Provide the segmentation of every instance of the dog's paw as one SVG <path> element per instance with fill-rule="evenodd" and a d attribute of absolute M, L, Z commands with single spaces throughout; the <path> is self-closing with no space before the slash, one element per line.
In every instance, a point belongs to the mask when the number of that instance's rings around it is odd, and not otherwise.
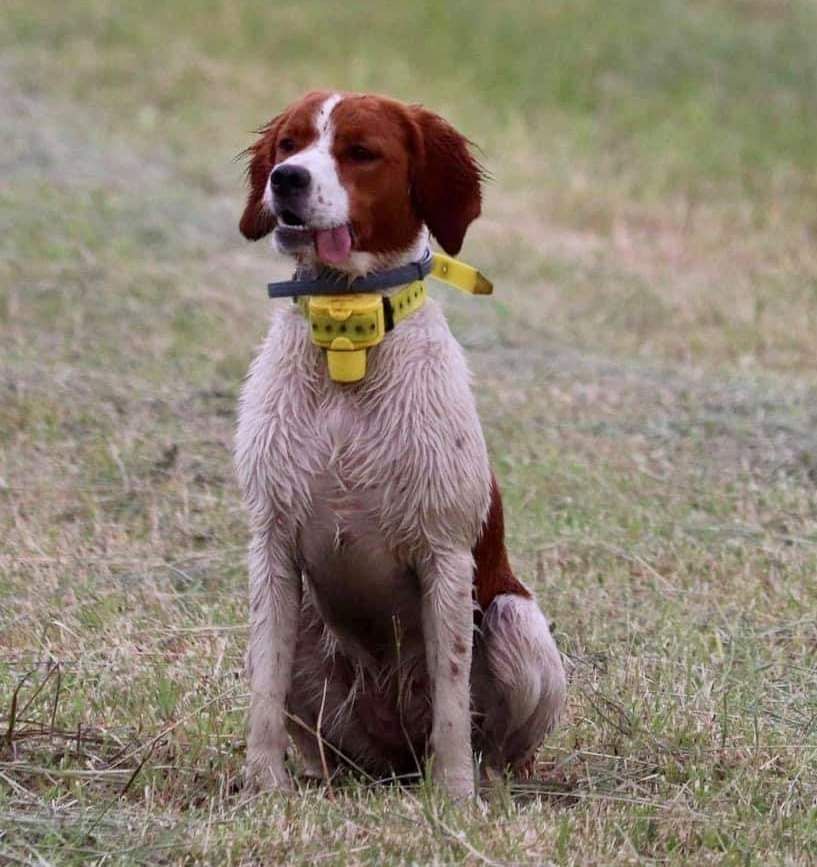
<path fill-rule="evenodd" d="M 453 801 L 466 801 L 475 798 L 475 788 L 473 778 L 463 779 L 453 779 L 447 779 L 443 784 L 443 790 Z"/>
<path fill-rule="evenodd" d="M 465 801 L 475 798 L 475 784 L 473 772 L 464 771 L 460 772 L 447 772 L 434 767 L 432 775 L 435 783 L 445 795 L 455 801 Z"/>
<path fill-rule="evenodd" d="M 244 770 L 244 788 L 246 792 L 253 794 L 268 792 L 291 792 L 293 787 L 290 777 L 282 761 L 272 761 L 265 757 L 249 757 Z"/>

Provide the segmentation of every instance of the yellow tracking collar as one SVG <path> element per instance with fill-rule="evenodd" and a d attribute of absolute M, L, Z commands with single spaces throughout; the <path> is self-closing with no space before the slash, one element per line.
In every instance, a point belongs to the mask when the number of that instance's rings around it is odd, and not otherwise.
<path fill-rule="evenodd" d="M 404 286 L 391 296 L 370 293 L 304 296 L 295 299 L 308 322 L 313 343 L 326 351 L 328 370 L 331 380 L 350 384 L 365 377 L 367 350 L 381 342 L 387 333 L 403 320 L 421 308 L 426 301 L 427 293 L 423 280 L 416 280 Z M 493 284 L 473 267 L 443 254 L 433 254 L 429 275 L 469 294 L 482 295 L 492 294 Z"/>

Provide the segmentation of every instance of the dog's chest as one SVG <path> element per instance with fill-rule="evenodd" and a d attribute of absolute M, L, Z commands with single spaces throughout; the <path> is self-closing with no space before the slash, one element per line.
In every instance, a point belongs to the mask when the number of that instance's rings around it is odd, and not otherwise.
<path fill-rule="evenodd" d="M 405 482 L 400 494 L 401 479 L 413 475 L 410 467 L 401 464 L 399 449 L 390 451 L 388 438 L 378 431 L 387 408 L 382 406 L 383 396 L 365 397 L 356 392 L 334 389 L 321 405 L 320 433 L 314 469 L 309 485 L 310 506 L 299 532 L 298 550 L 316 605 L 338 635 L 365 644 L 369 650 L 392 643 L 395 617 L 404 629 L 413 630 L 419 618 L 419 589 L 410 562 L 410 546 L 401 539 L 398 503 L 408 492 Z"/>
<path fill-rule="evenodd" d="M 438 308 L 431 301 L 369 352 L 367 375 L 359 385 L 341 386 L 328 380 L 324 355 L 310 342 L 305 323 L 291 312 L 282 311 L 273 321 L 268 338 L 250 373 L 242 398 L 236 452 L 236 468 L 256 525 L 279 527 L 283 537 L 296 540 L 296 558 L 344 568 L 376 561 L 378 576 L 421 557 L 438 544 L 472 548 L 487 509 L 490 484 L 487 456 L 463 354 L 451 335 Z"/>

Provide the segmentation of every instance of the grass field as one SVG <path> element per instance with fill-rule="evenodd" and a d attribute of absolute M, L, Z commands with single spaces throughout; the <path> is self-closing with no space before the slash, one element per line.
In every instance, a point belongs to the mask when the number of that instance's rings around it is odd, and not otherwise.
<path fill-rule="evenodd" d="M 75 864 L 305 863 L 810 864 L 817 862 L 817 52 L 817 7 L 804 0 L 587 0 L 371 4 L 78 0 L 5 0 L 0 18 L 0 863 Z M 550 615 L 571 672 L 569 712 L 538 758 L 535 779 L 486 792 L 480 806 L 453 807 L 423 784 L 403 789 L 360 778 L 286 797 L 244 798 L 238 788 L 244 748 L 245 526 L 229 457 L 237 391 L 268 314 L 263 284 L 287 269 L 238 236 L 243 167 L 232 158 L 252 140 L 251 131 L 307 87 L 380 90 L 437 109 L 478 142 L 494 180 L 462 255 L 495 279 L 493 300 L 465 299 L 436 287 L 472 363 L 487 437 L 505 495 L 513 560 Z"/>

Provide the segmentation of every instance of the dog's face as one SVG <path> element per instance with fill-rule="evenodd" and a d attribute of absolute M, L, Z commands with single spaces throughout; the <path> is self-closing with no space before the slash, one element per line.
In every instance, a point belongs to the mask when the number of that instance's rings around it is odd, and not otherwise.
<path fill-rule="evenodd" d="M 258 140 L 249 150 L 249 197 L 239 226 L 244 236 L 255 241 L 272 231 L 276 248 L 303 261 L 317 260 L 349 272 L 363 273 L 418 247 L 428 228 L 446 252 L 454 255 L 460 250 L 468 225 L 479 215 L 481 206 L 481 169 L 468 150 L 468 141 L 441 118 L 418 106 L 408 106 L 380 96 L 311 92 L 265 125 Z"/>

